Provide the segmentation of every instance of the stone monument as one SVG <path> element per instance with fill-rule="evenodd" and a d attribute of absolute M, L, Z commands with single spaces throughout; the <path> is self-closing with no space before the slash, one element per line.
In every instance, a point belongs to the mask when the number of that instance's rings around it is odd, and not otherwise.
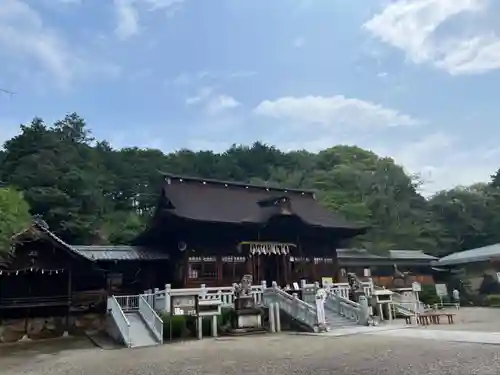
<path fill-rule="evenodd" d="M 349 299 L 355 302 L 359 302 L 359 297 L 364 296 L 366 297 L 361 283 L 356 274 L 352 273 L 348 273 L 347 276 L 348 283 L 350 288 L 349 295 Z"/>
<path fill-rule="evenodd" d="M 235 299 L 234 304 L 235 308 L 234 313 L 232 333 L 242 333 L 259 332 L 264 331 L 262 327 L 262 311 L 255 303 L 251 289 L 253 277 L 249 274 L 243 276 L 240 283 L 233 284 Z"/>
<path fill-rule="evenodd" d="M 394 267 L 393 286 L 394 289 L 411 288 L 411 281 L 409 277 L 411 273 L 407 272 L 400 272 L 396 264 L 392 266 Z"/>

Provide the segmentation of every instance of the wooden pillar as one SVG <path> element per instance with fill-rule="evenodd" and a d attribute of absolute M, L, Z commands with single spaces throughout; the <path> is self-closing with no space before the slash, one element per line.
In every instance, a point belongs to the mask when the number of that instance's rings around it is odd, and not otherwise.
<path fill-rule="evenodd" d="M 284 254 L 283 256 L 282 254 L 283 272 L 284 273 L 283 277 L 285 284 L 290 284 L 290 270 L 289 268 L 290 264 L 289 260 L 289 256 Z"/>
<path fill-rule="evenodd" d="M 334 271 L 333 273 L 335 278 L 335 282 L 339 282 L 341 277 L 337 249 L 336 244 L 335 247 L 333 249 L 333 255 L 334 255 L 333 259 L 333 263 Z"/>
<path fill-rule="evenodd" d="M 222 271 L 223 267 L 222 257 L 221 255 L 217 255 L 216 258 L 216 263 L 217 281 L 217 285 L 221 286 L 222 284 L 223 279 L 223 275 Z M 233 274 L 234 272 L 234 258 L 233 260 Z"/>
<path fill-rule="evenodd" d="M 70 318 L 70 314 L 72 303 L 72 270 L 70 266 L 68 269 L 68 306 L 66 320 L 66 324 L 67 330 L 69 327 Z"/>
<path fill-rule="evenodd" d="M 188 280 L 189 274 L 189 257 L 186 251 L 185 253 L 182 262 L 183 263 L 181 279 L 183 284 L 182 287 L 186 287 L 187 283 L 188 285 L 189 278 Z"/>
<path fill-rule="evenodd" d="M 253 257 L 248 256 L 247 258 L 246 256 L 246 272 L 253 275 L 254 270 L 253 263 Z"/>

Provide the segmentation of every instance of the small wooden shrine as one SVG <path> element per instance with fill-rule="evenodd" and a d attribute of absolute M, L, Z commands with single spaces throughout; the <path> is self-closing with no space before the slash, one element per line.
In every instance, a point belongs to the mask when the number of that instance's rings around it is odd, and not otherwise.
<path fill-rule="evenodd" d="M 168 256 L 155 250 L 129 246 L 82 246 L 70 245 L 51 232 L 46 223 L 41 220 L 35 220 L 31 226 L 13 238 L 11 251 L 0 258 L 0 319 L 35 316 L 60 316 L 83 313 L 105 311 L 107 296 L 113 294 L 141 293 L 147 288 L 153 288 L 158 282 L 155 278 L 168 260 Z"/>

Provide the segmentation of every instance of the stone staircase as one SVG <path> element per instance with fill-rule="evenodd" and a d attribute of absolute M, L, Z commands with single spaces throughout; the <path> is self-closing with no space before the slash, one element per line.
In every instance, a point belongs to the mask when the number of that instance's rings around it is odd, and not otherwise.
<path fill-rule="evenodd" d="M 307 331 L 318 331 L 316 305 L 311 303 L 311 298 L 306 296 L 305 301 L 299 299 L 277 288 L 268 288 L 264 293 L 264 304 L 275 303 L 278 305 L 281 312 L 286 314 L 293 319 L 302 327 Z M 363 309 L 356 303 L 330 293 L 325 303 L 325 314 L 327 329 L 332 330 L 355 326 L 363 324 L 366 314 L 363 314 Z"/>
<path fill-rule="evenodd" d="M 355 326 L 358 326 L 358 322 L 356 320 L 348 319 L 326 308 L 325 309 L 325 318 L 326 316 L 327 327 L 331 330 Z"/>

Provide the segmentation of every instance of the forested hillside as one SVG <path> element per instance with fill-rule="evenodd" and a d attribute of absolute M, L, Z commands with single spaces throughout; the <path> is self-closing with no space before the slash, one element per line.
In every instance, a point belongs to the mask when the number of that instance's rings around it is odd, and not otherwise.
<path fill-rule="evenodd" d="M 272 146 L 256 143 L 251 146 L 235 146 L 220 154 L 209 151 L 194 152 L 187 150 L 166 154 L 158 150 L 133 148 L 115 150 L 104 140 L 94 140 L 83 119 L 75 113 L 52 125 L 48 125 L 38 118 L 21 127 L 21 134 L 7 141 L 0 153 L 0 179 L 4 186 L 0 191 L 1 212 L 0 229 L 0 248 L 5 242 L 5 238 L 27 222 L 21 199 L 25 199 L 32 213 L 41 215 L 53 231 L 70 243 L 89 244 L 124 243 L 134 237 L 143 227 L 154 208 L 162 179 L 160 171 L 210 178 L 316 189 L 320 200 L 330 209 L 339 211 L 352 220 L 366 223 L 372 227 L 369 233 L 352 244 L 379 252 L 389 249 L 423 249 L 435 254 L 442 254 L 500 242 L 500 231 L 496 230 L 500 222 L 500 173 L 487 184 L 455 189 L 439 193 L 427 200 L 418 193 L 418 179 L 409 175 L 391 159 L 379 157 L 373 153 L 356 147 L 334 146 L 317 154 L 301 151 L 284 153 Z M 12 188 L 19 190 L 23 194 L 16 194 Z"/>

